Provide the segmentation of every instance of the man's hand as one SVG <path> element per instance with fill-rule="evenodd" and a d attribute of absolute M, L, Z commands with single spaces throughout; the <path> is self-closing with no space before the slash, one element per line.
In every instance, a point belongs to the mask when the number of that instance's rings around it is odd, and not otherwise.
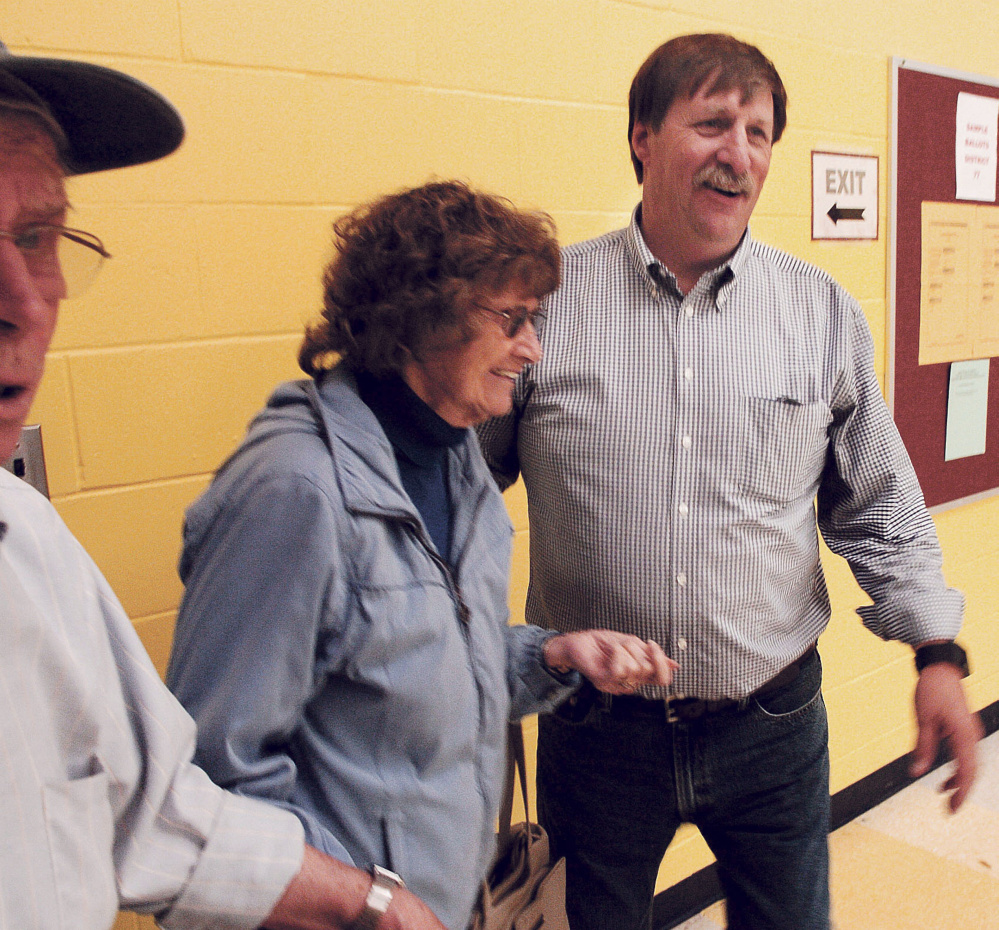
<path fill-rule="evenodd" d="M 302 867 L 269 917 L 265 925 L 268 930 L 349 930 L 362 911 L 372 878 L 368 873 L 326 855 L 306 844 Z M 391 903 L 379 923 L 379 930 L 447 930 L 422 900 L 404 888 L 394 890 Z"/>
<path fill-rule="evenodd" d="M 656 642 L 642 640 L 634 636 L 607 630 L 588 630 L 555 636 L 545 643 L 544 652 L 546 664 L 557 670 L 577 670 L 591 681 L 597 689 L 613 694 L 627 694 L 644 685 L 668 686 L 679 665 L 667 656 Z"/>
<path fill-rule="evenodd" d="M 982 738 L 983 728 L 978 716 L 969 713 L 961 681 L 961 671 L 947 663 L 935 663 L 924 668 L 919 676 L 915 692 L 915 708 L 918 731 L 917 742 L 909 773 L 914 777 L 920 777 L 928 772 L 936 757 L 942 740 L 946 740 L 950 754 L 956 764 L 954 771 L 941 788 L 942 792 L 953 792 L 949 799 L 950 811 L 957 811 L 966 798 L 977 774 L 977 742 Z"/>

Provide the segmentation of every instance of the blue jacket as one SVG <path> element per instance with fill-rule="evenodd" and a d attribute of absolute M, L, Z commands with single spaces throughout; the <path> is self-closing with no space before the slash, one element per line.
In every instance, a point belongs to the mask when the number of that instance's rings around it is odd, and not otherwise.
<path fill-rule="evenodd" d="M 341 366 L 318 383 L 303 381 L 280 386 L 204 495 L 187 511 L 180 571 L 186 585 L 167 680 L 199 725 L 197 761 L 222 786 L 284 806 L 300 816 L 312 846 L 365 869 L 375 862 L 398 872 L 449 928 L 463 930 L 494 851 L 494 824 L 502 788 L 507 720 L 554 706 L 577 682 L 546 672 L 539 653 L 548 631 L 507 624 L 507 590 L 512 531 L 503 501 L 482 459 L 474 434 L 448 454 L 453 507 L 452 572 L 441 559 L 401 483 L 393 452 L 377 420 L 359 397 L 352 377 Z"/>

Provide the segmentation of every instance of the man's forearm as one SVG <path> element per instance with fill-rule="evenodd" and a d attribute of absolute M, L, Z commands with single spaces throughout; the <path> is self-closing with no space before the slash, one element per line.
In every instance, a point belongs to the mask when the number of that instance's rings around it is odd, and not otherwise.
<path fill-rule="evenodd" d="M 269 916 L 265 926 L 271 930 L 307 930 L 325 928 L 348 928 L 353 919 L 360 914 L 367 889 L 367 876 L 362 871 L 324 855 L 306 844 L 302 866 Z"/>
<path fill-rule="evenodd" d="M 269 916 L 264 926 L 270 930 L 349 930 L 363 911 L 372 880 L 368 873 L 328 856 L 306 845 L 302 866 Z M 378 925 L 379 930 L 447 930 L 425 904 L 405 889 L 399 889 Z"/>

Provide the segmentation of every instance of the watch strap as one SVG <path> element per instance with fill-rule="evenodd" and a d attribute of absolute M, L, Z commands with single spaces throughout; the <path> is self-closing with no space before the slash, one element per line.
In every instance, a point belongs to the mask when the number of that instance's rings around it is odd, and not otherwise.
<path fill-rule="evenodd" d="M 915 654 L 916 669 L 920 672 L 929 665 L 940 663 L 945 663 L 953 665 L 961 671 L 962 677 L 966 677 L 970 674 L 967 653 L 957 642 L 945 642 L 928 644 L 918 647 Z"/>
<path fill-rule="evenodd" d="M 376 930 L 379 923 L 391 904 L 395 890 L 406 885 L 401 877 L 395 873 L 378 865 L 371 866 L 372 882 L 365 901 L 364 908 L 352 925 L 355 930 Z"/>

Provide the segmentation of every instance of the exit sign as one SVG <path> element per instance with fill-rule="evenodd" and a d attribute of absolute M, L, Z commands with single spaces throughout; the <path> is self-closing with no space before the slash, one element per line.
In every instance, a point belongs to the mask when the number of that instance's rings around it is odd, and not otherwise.
<path fill-rule="evenodd" d="M 812 240 L 829 239 L 853 240 L 878 238 L 878 157 L 812 151 Z"/>

